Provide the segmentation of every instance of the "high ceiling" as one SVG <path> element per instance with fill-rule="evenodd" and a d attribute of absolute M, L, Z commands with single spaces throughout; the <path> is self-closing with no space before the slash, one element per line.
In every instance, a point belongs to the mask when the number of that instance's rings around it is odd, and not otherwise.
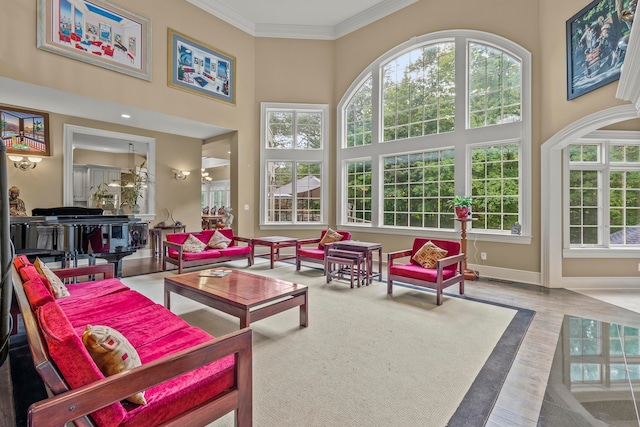
<path fill-rule="evenodd" d="M 380 19 L 418 1 L 418 0 L 328 0 L 319 1 L 298 0 L 187 0 L 191 3 L 256 37 L 271 37 L 333 40 Z"/>
<path fill-rule="evenodd" d="M 325 0 L 321 2 L 304 0 L 187 0 L 192 4 L 256 37 L 276 37 L 310 39 L 334 39 L 382 18 L 418 1 L 414 0 Z M 106 102 L 84 96 L 59 91 L 49 88 L 0 77 L 0 91 L 3 103 L 22 107 L 120 124 L 145 129 L 188 136 L 201 139 L 206 139 L 227 133 L 232 130 L 203 123 Z M 120 116 L 124 113 L 131 114 L 131 119 L 124 119 Z M 129 142 L 125 142 L 123 147 L 127 147 Z"/>

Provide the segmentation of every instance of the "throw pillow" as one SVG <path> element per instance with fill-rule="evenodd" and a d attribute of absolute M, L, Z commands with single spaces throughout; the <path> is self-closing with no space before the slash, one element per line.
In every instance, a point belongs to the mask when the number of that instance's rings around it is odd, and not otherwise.
<path fill-rule="evenodd" d="M 183 251 L 186 252 L 197 253 L 201 252 L 205 249 L 207 245 L 192 234 L 189 235 L 183 244 Z"/>
<path fill-rule="evenodd" d="M 105 376 L 110 376 L 142 365 L 137 351 L 123 335 L 115 329 L 105 326 L 95 326 L 87 325 L 83 333 L 82 341 L 97 366 Z M 144 392 L 139 392 L 125 399 L 131 402 L 142 405 L 146 405 L 146 400 L 144 396 Z"/>
<path fill-rule="evenodd" d="M 38 258 L 35 259 L 34 265 L 41 276 L 48 280 L 52 293 L 55 298 L 61 298 L 70 296 L 70 294 L 64 283 L 62 281 L 47 265 Z"/>
<path fill-rule="evenodd" d="M 412 259 L 425 268 L 435 268 L 437 261 L 447 256 L 448 251 L 440 248 L 432 242 L 428 241 L 415 253 Z"/>
<path fill-rule="evenodd" d="M 214 249 L 226 249 L 231 242 L 231 239 L 230 239 L 217 230 L 216 230 L 211 237 L 207 244 L 208 247 Z"/>
<path fill-rule="evenodd" d="M 334 230 L 330 228 L 329 227 L 323 237 L 319 243 L 319 247 L 324 247 L 325 244 L 327 244 L 342 240 L 343 236 L 341 234 Z"/>

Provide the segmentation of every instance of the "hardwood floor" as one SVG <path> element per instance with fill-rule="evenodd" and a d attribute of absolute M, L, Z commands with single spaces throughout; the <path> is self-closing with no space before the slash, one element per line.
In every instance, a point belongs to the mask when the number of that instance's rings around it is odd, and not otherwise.
<path fill-rule="evenodd" d="M 640 313 L 633 311 L 575 292 L 564 289 L 548 289 L 537 286 L 484 279 L 465 282 L 465 295 L 501 304 L 526 308 L 536 311 L 535 315 L 508 375 L 494 408 L 485 425 L 494 427 L 537 426 L 553 358 L 563 319 L 567 314 L 631 326 L 640 327 Z M 161 270 L 160 258 L 141 258 L 123 261 L 123 275 L 130 276 Z M 640 290 L 635 296 L 626 291 L 625 298 L 636 298 L 640 301 Z M 0 393 L 7 397 L 6 391 L 0 380 Z M 458 287 L 451 287 L 446 292 L 455 292 Z M 614 289 L 610 294 L 616 294 Z"/>

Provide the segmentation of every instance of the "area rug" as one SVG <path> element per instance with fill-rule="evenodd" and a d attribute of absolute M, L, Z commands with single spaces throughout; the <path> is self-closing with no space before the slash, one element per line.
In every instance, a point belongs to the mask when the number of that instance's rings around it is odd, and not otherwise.
<path fill-rule="evenodd" d="M 251 267 L 239 262 L 225 266 L 309 285 L 309 328 L 300 328 L 297 308 L 251 324 L 254 337 L 254 426 L 406 426 L 483 425 L 505 378 L 493 377 L 501 371 L 506 376 L 522 336 L 504 341 L 505 333 L 513 323 L 524 324 L 518 318 L 519 310 L 456 296 L 445 296 L 442 306 L 435 305 L 435 294 L 397 286 L 392 297 L 386 294 L 386 284 L 375 281 L 371 286 L 351 289 L 348 283 L 335 280 L 327 284 L 321 270 L 309 268 L 296 272 L 292 265 L 278 263 L 272 271 L 265 261 Z M 190 323 L 218 336 L 237 330 L 240 322 L 235 318 L 176 295 L 172 297 L 172 310 Z M 162 303 L 162 278 L 175 273 L 164 272 L 122 279 L 125 284 Z M 229 414 L 211 425 L 216 426 L 233 426 L 233 418 Z M 507 361 L 486 365 L 493 353 L 505 356 Z"/>

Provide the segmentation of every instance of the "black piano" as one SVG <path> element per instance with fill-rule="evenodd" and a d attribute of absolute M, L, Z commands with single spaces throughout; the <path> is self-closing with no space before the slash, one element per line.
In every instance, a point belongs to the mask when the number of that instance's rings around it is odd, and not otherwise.
<path fill-rule="evenodd" d="M 102 215 L 102 209 L 71 207 L 58 207 L 60 208 L 33 209 L 31 217 L 10 217 L 10 233 L 16 254 L 25 254 L 31 261 L 37 257 L 63 262 L 66 266 L 77 265 L 79 259 L 86 259 L 93 265 L 98 257 L 115 264 L 116 276 L 121 278 L 122 272 L 121 260 L 126 256 L 147 245 L 148 224 L 133 216 L 125 215 Z"/>

